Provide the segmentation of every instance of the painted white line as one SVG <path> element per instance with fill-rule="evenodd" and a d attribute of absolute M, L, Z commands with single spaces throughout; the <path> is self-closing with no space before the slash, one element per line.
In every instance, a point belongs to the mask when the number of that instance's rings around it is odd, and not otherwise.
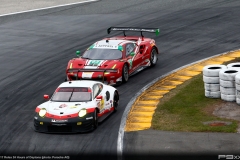
<path fill-rule="evenodd" d="M 49 9 L 61 7 L 74 5 L 84 3 L 95 2 L 100 0 L 88 0 L 86 1 L 78 2 L 74 3 L 66 4 L 54 6 L 42 8 L 37 9 L 29 10 L 18 12 L 11 13 L 0 15 L 0 17 L 12 15 L 20 14 L 29 12 L 33 12 L 36 11 Z"/>
<path fill-rule="evenodd" d="M 122 160 L 123 150 L 123 145 L 124 133 L 124 129 L 126 125 L 126 122 L 127 116 L 130 110 L 132 105 L 141 94 L 152 85 L 156 82 L 165 77 L 175 72 L 184 68 L 209 59 L 214 58 L 219 56 L 224 55 L 228 53 L 236 51 L 237 49 L 235 50 L 231 50 L 233 51 L 226 52 L 216 55 L 210 57 L 197 61 L 194 62 L 178 68 L 161 76 L 157 78 L 156 78 L 148 84 L 141 89 L 141 90 L 136 93 L 134 97 L 130 100 L 125 109 L 121 119 L 118 135 L 117 144 L 117 150 L 118 160 Z"/>

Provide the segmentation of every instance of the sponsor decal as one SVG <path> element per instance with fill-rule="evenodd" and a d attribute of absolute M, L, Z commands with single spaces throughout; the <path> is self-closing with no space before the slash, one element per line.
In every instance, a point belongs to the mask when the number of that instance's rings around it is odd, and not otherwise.
<path fill-rule="evenodd" d="M 99 44 L 93 47 L 96 48 L 100 48 L 113 49 L 118 49 L 118 46 L 117 45 L 103 44 Z"/>
<path fill-rule="evenodd" d="M 93 119 L 93 117 L 87 117 L 86 120 Z"/>
<path fill-rule="evenodd" d="M 58 107 L 60 108 L 64 108 L 68 106 L 66 104 L 62 104 Z"/>
<path fill-rule="evenodd" d="M 102 109 L 104 108 L 104 99 L 101 100 L 100 109 Z"/>
<path fill-rule="evenodd" d="M 83 123 L 81 122 L 77 122 L 77 125 L 81 125 Z"/>
<path fill-rule="evenodd" d="M 66 120 L 60 120 L 52 119 L 51 122 L 68 122 L 67 118 Z"/>
<path fill-rule="evenodd" d="M 91 60 L 88 65 L 93 66 L 97 66 L 103 61 L 99 60 Z"/>
<path fill-rule="evenodd" d="M 130 65 L 129 69 L 133 68 L 132 67 L 132 59 L 128 59 L 128 61 Z"/>
<path fill-rule="evenodd" d="M 77 108 L 79 107 L 77 106 L 71 106 L 70 109 Z"/>

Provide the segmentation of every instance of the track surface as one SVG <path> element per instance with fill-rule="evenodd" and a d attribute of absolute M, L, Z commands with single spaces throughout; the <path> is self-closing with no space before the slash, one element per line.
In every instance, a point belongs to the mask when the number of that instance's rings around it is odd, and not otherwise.
<path fill-rule="evenodd" d="M 120 121 L 126 105 L 129 101 L 139 90 L 153 79 L 184 65 L 214 55 L 239 48 L 240 38 L 239 28 L 240 2 L 236 0 L 217 0 L 200 0 L 196 1 L 188 0 L 154 0 L 150 1 L 146 0 L 103 0 L 99 2 L 56 9 L 0 18 L 0 82 L 1 94 L 0 103 L 1 107 L 0 126 L 0 155 L 24 154 L 37 155 L 88 155 L 93 153 L 102 155 L 113 154 L 116 159 L 117 140 Z M 75 51 L 79 49 L 83 52 L 92 42 L 107 36 L 106 29 L 111 26 L 160 27 L 161 33 L 159 37 L 149 34 L 144 35 L 155 38 L 160 50 L 159 61 L 155 68 L 148 69 L 130 78 L 128 83 L 118 87 L 121 98 L 118 112 L 102 123 L 96 131 L 90 133 L 65 135 L 57 134 L 42 134 L 34 132 L 32 128 L 33 115 L 35 107 L 43 101 L 43 93 L 51 94 L 54 90 L 65 78 L 65 68 L 69 59 L 75 56 Z M 173 133 L 147 130 L 145 131 L 125 133 L 124 146 L 124 153 L 137 153 L 144 150 L 148 153 L 159 151 L 172 151 L 176 148 L 185 153 L 191 148 L 193 148 L 206 137 L 190 133 Z M 237 134 L 228 134 L 228 141 L 219 134 L 220 140 L 211 141 L 210 151 L 218 151 L 226 146 L 225 151 L 234 147 L 239 150 L 239 143 L 236 139 Z M 200 146 L 193 149 L 191 153 L 206 151 L 205 146 Z M 182 138 L 189 134 L 193 137 L 189 138 Z M 169 144 L 174 144 L 173 148 L 168 149 Z M 184 150 L 185 143 L 190 145 Z M 180 141 L 177 136 L 182 137 Z"/>

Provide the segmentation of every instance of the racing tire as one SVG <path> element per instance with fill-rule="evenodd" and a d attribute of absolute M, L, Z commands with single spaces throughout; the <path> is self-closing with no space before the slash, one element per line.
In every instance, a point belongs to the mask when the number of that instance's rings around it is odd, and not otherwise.
<path fill-rule="evenodd" d="M 114 112 L 116 112 L 118 107 L 119 100 L 119 96 L 117 92 L 115 90 L 113 101 Z"/>
<path fill-rule="evenodd" d="M 240 98 L 236 98 L 236 102 L 239 106 L 240 104 Z"/>
<path fill-rule="evenodd" d="M 236 90 L 236 98 L 239 98 L 240 100 L 240 90 Z"/>
<path fill-rule="evenodd" d="M 235 77 L 235 83 L 240 85 L 240 74 L 237 74 Z"/>
<path fill-rule="evenodd" d="M 216 84 L 204 83 L 204 88 L 205 90 L 213 92 L 220 91 L 220 84 Z"/>
<path fill-rule="evenodd" d="M 219 77 L 208 77 L 204 75 L 203 76 L 203 81 L 206 83 L 215 84 L 219 84 L 219 80 L 220 82 Z"/>
<path fill-rule="evenodd" d="M 221 96 L 221 92 L 219 91 L 213 92 L 205 90 L 205 96 L 209 98 L 220 98 Z"/>
<path fill-rule="evenodd" d="M 235 87 L 235 81 L 229 81 L 221 80 L 220 78 L 220 85 L 223 87 L 228 87 L 232 88 Z"/>
<path fill-rule="evenodd" d="M 227 65 L 227 69 L 228 68 L 240 69 L 240 63 L 238 62 L 234 63 L 231 63 Z"/>
<path fill-rule="evenodd" d="M 236 96 L 234 95 L 226 95 L 221 93 L 221 99 L 225 101 L 234 102 L 236 101 Z"/>
<path fill-rule="evenodd" d="M 217 65 L 208 65 L 204 67 L 203 68 L 203 75 L 207 76 L 208 77 L 219 77 L 219 74 L 220 70 L 225 69 L 226 69 L 228 68 L 224 65 L 219 65 L 215 64 Z"/>
<path fill-rule="evenodd" d="M 219 73 L 220 80 L 221 79 L 227 81 L 234 81 L 235 80 L 235 76 L 239 73 L 239 70 L 234 68 L 230 68 L 226 69 L 222 69 Z"/>
<path fill-rule="evenodd" d="M 150 66 L 152 67 L 155 66 L 158 60 L 157 53 L 157 51 L 154 47 L 151 52 L 150 59 L 150 64 L 151 62 Z"/>
<path fill-rule="evenodd" d="M 236 90 L 240 91 L 240 84 L 235 83 L 235 86 Z"/>
<path fill-rule="evenodd" d="M 98 118 L 97 113 L 98 115 L 97 109 L 95 109 L 93 119 L 93 129 L 97 129 L 98 125 Z"/>
<path fill-rule="evenodd" d="M 124 82 L 124 83 L 128 81 L 129 77 L 129 72 L 128 65 L 125 63 L 122 69 L 122 82 Z"/>
<path fill-rule="evenodd" d="M 235 87 L 233 88 L 228 87 L 224 87 L 220 86 L 220 91 L 222 94 L 229 95 L 236 95 L 236 91 Z"/>

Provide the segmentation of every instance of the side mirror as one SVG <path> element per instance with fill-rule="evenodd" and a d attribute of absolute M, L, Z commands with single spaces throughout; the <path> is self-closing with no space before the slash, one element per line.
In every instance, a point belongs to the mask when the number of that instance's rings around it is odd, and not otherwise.
<path fill-rule="evenodd" d="M 136 53 L 132 52 L 131 51 L 130 56 L 134 56 L 135 54 Z"/>
<path fill-rule="evenodd" d="M 100 95 L 95 98 L 98 100 L 102 100 L 103 97 Z"/>
<path fill-rule="evenodd" d="M 76 55 L 79 57 L 81 53 L 79 52 L 81 51 L 76 51 Z"/>
<path fill-rule="evenodd" d="M 45 100 L 48 100 L 49 99 L 49 95 L 45 95 L 43 96 Z"/>

